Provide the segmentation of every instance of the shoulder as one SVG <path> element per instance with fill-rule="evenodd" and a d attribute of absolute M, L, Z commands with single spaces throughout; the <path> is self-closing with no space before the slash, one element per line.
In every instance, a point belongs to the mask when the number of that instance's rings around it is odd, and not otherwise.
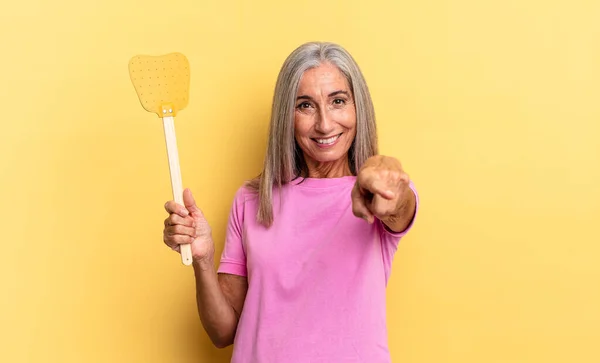
<path fill-rule="evenodd" d="M 246 182 L 239 186 L 234 195 L 233 200 L 234 207 L 242 207 L 248 203 L 254 202 L 255 204 L 258 200 L 258 191 L 252 186 L 251 182 Z"/>
<path fill-rule="evenodd" d="M 230 223 L 240 229 L 245 220 L 246 216 L 256 214 L 258 203 L 258 193 L 251 187 L 245 183 L 236 190 L 230 205 L 229 218 Z"/>

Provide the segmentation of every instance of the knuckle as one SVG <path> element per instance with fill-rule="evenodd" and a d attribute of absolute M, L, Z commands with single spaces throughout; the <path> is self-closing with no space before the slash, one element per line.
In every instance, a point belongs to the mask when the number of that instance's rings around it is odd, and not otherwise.
<path fill-rule="evenodd" d="M 401 172 L 398 170 L 388 170 L 388 175 L 391 179 L 395 181 L 399 181 L 401 177 Z"/>
<path fill-rule="evenodd" d="M 404 173 L 402 173 L 400 177 L 402 183 L 407 184 L 409 184 L 410 180 L 410 178 L 408 174 Z"/>
<path fill-rule="evenodd" d="M 352 210 L 356 212 L 359 212 L 365 208 L 364 201 L 364 200 L 358 197 L 352 202 Z"/>
<path fill-rule="evenodd" d="M 372 209 L 372 214 L 377 217 L 379 217 L 383 215 L 382 210 L 378 207 L 376 207 Z"/>
<path fill-rule="evenodd" d="M 389 207 L 387 204 L 388 203 L 375 203 L 375 204 L 373 207 L 373 214 L 377 215 L 379 218 L 379 216 L 383 216 L 387 214 Z"/>

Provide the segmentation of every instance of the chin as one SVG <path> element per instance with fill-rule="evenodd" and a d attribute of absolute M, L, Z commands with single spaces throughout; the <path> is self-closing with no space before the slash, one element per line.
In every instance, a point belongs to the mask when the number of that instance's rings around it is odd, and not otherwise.
<path fill-rule="evenodd" d="M 343 159 L 346 160 L 348 157 L 347 151 L 345 152 L 328 152 L 318 151 L 314 153 L 310 153 L 313 155 L 309 155 L 310 158 L 317 162 L 322 163 L 331 163 L 339 161 Z"/>

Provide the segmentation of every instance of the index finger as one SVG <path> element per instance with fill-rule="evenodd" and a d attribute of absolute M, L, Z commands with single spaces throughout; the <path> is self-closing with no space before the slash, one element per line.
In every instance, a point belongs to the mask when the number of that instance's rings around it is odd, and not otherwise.
<path fill-rule="evenodd" d="M 393 199 L 395 195 L 394 195 L 393 191 L 389 190 L 383 181 L 382 181 L 371 174 L 365 176 L 359 177 L 358 183 L 360 187 L 361 193 L 365 194 L 364 193 L 364 189 L 374 194 L 377 194 L 381 196 L 385 199 L 389 200 Z"/>
<path fill-rule="evenodd" d="M 170 214 L 170 216 L 165 219 L 165 226 L 170 225 L 181 225 L 191 227 L 195 227 L 195 223 L 193 218 L 189 216 L 184 218 L 177 214 L 173 213 L 174 214 Z"/>
<path fill-rule="evenodd" d="M 174 201 L 168 201 L 164 206 L 166 211 L 171 214 L 176 214 L 182 217 L 186 218 L 189 214 L 188 210 L 185 207 L 178 204 Z"/>

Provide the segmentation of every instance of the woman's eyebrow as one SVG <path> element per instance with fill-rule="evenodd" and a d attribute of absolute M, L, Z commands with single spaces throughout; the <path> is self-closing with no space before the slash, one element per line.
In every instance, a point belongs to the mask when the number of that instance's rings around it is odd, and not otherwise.
<path fill-rule="evenodd" d="M 341 94 L 345 95 L 349 97 L 349 92 L 348 92 L 344 90 L 338 90 L 329 94 L 328 97 L 333 97 Z M 305 99 L 306 100 L 313 100 L 313 98 L 307 95 L 302 95 L 297 97 L 297 100 Z"/>
<path fill-rule="evenodd" d="M 349 97 L 349 92 L 342 90 L 337 90 L 339 91 L 335 91 L 329 94 L 328 97 L 333 97 L 338 95 L 343 94 Z"/>

